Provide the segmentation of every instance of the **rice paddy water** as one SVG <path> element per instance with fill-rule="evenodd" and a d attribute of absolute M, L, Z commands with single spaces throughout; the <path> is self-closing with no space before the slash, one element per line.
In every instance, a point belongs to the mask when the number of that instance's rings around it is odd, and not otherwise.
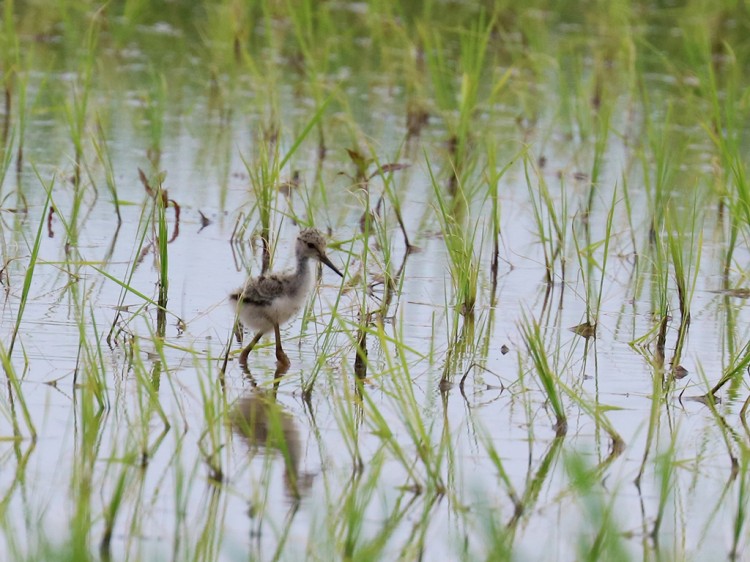
<path fill-rule="evenodd" d="M 748 542 L 750 309 L 750 184 L 748 180 L 750 14 L 746 5 L 728 0 L 574 2 L 233 0 L 182 2 L 5 1 L 2 9 L 0 133 L 0 355 L 5 383 L 0 391 L 0 558 L 13 561 L 88 560 L 740 560 Z M 271 338 L 259 340 L 242 369 L 239 350 L 252 340 L 228 295 L 249 278 L 294 265 L 294 242 L 305 227 L 325 234 L 327 255 L 344 278 L 310 269 L 316 288 L 280 332 L 289 365 L 278 365 Z"/>

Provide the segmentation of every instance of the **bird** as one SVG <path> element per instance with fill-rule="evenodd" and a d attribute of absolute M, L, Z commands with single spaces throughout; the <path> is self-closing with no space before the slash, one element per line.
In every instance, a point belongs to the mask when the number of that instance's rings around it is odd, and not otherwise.
<path fill-rule="evenodd" d="M 281 345 L 280 326 L 290 320 L 301 308 L 310 289 L 312 277 L 308 266 L 311 259 L 320 261 L 343 278 L 342 274 L 326 255 L 326 239 L 320 231 L 314 228 L 307 228 L 300 231 L 295 244 L 296 267 L 286 272 L 264 274 L 247 280 L 242 288 L 230 294 L 230 302 L 235 303 L 238 317 L 246 327 L 252 328 L 256 333 L 250 342 L 240 353 L 239 364 L 246 369 L 248 355 L 264 334 L 273 330 L 275 335 L 276 357 L 279 364 L 288 367 L 290 362 Z"/>

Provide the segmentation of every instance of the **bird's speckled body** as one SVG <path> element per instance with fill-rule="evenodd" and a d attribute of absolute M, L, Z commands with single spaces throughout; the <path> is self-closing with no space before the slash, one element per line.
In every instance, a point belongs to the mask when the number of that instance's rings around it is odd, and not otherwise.
<path fill-rule="evenodd" d="M 239 317 L 244 325 L 256 331 L 256 335 L 240 356 L 240 364 L 245 366 L 248 354 L 263 335 L 273 329 L 276 337 L 276 349 L 277 361 L 287 365 L 289 361 L 281 346 L 279 326 L 287 322 L 302 308 L 313 278 L 309 266 L 310 258 L 321 261 L 339 275 L 343 277 L 340 271 L 330 262 L 325 253 L 326 241 L 323 235 L 316 229 L 309 228 L 301 231 L 297 238 L 295 246 L 296 266 L 293 270 L 282 273 L 272 273 L 249 279 L 242 289 L 230 295 L 230 299 L 237 304 Z"/>

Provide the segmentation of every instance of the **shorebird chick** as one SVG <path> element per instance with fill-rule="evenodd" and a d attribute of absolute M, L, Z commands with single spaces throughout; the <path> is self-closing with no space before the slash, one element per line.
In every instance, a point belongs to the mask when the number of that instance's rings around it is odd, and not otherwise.
<path fill-rule="evenodd" d="M 276 347 L 276 358 L 280 364 L 288 366 L 290 362 L 281 345 L 280 325 L 291 319 L 302 307 L 310 287 L 312 276 L 309 270 L 309 259 L 313 258 L 325 264 L 341 277 L 344 276 L 328 258 L 325 253 L 326 239 L 317 229 L 309 228 L 301 231 L 297 238 L 295 247 L 296 269 L 283 273 L 269 273 L 248 280 L 242 289 L 230 294 L 230 301 L 237 303 L 239 317 L 244 325 L 255 330 L 256 334 L 248 345 L 242 350 L 239 360 L 241 366 L 246 367 L 249 353 L 265 333 L 274 330 Z"/>

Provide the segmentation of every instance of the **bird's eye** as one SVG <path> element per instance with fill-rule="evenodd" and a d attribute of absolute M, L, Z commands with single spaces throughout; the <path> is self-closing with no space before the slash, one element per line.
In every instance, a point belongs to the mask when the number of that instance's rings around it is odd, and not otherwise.
<path fill-rule="evenodd" d="M 315 248 L 315 245 L 313 243 L 309 242 L 307 244 L 308 248 L 313 249 Z"/>

